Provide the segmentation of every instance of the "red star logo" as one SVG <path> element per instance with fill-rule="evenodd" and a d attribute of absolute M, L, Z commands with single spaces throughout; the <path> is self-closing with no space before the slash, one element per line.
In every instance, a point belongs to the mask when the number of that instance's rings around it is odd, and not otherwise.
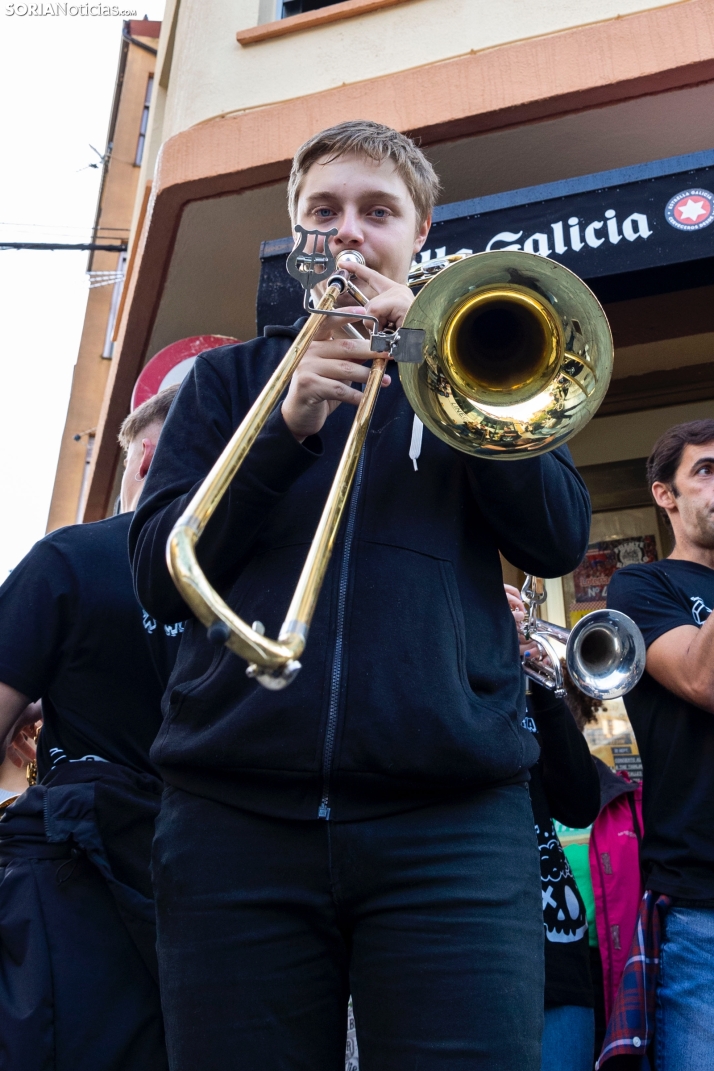
<path fill-rule="evenodd" d="M 675 204 L 673 211 L 676 218 L 680 223 L 691 225 L 696 223 L 710 215 L 712 208 L 711 204 L 705 197 L 692 197 L 691 195 L 683 198 Z"/>

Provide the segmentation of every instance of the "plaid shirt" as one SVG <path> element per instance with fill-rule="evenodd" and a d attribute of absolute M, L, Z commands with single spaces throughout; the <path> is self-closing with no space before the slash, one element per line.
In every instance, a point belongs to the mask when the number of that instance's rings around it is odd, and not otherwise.
<path fill-rule="evenodd" d="M 619 1055 L 644 1055 L 654 1035 L 656 995 L 663 921 L 672 901 L 670 897 L 646 890 L 642 899 L 630 955 L 627 961 L 608 1026 L 601 1054 L 595 1066 L 599 1071 L 610 1058 Z"/>

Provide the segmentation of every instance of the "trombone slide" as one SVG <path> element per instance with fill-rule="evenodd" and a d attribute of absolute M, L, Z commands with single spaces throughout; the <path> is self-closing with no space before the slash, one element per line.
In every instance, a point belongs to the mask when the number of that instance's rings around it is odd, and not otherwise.
<path fill-rule="evenodd" d="M 289 684 L 300 669 L 299 658 L 303 651 L 317 599 L 325 574 L 384 374 L 387 357 L 375 359 L 312 545 L 277 641 L 265 636 L 260 621 L 250 625 L 235 614 L 209 583 L 198 563 L 195 548 L 203 531 L 285 389 L 323 321 L 323 315 L 333 309 L 337 300 L 347 287 L 348 271 L 340 270 L 329 279 L 325 293 L 271 378 L 237 429 L 173 529 L 167 545 L 167 561 L 171 576 L 196 617 L 206 626 L 212 642 L 221 643 L 249 662 L 247 673 L 269 689 L 277 690 Z"/>

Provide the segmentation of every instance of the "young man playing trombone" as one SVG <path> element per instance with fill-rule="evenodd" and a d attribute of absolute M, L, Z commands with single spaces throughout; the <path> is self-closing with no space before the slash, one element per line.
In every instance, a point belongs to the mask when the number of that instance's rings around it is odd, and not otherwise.
<path fill-rule="evenodd" d="M 165 700 L 165 722 L 152 753 L 168 784 L 153 850 L 161 981 L 172 1071 L 335 1069 L 344 1066 L 347 997 L 352 992 L 362 1067 L 372 1070 L 538 1069 L 543 1000 L 543 943 L 538 856 L 526 780 L 538 750 L 521 726 L 523 698 L 515 627 L 504 595 L 498 550 L 525 571 L 553 577 L 574 569 L 586 547 L 589 523 L 588 496 L 565 447 L 531 460 L 493 464 L 457 452 L 425 431 L 417 469 L 409 456 L 414 417 L 390 363 L 296 680 L 286 690 L 268 691 L 246 677 L 245 663 L 223 646 L 213 647 L 198 620 L 189 621 Z M 197 556 L 209 580 L 236 611 L 276 634 L 315 529 L 368 372 L 370 348 L 328 319 L 206 529 Z M 296 154 L 289 186 L 291 221 L 307 229 L 335 230 L 331 251 L 358 250 L 367 261 L 353 272 L 381 326 L 401 324 L 413 297 L 405 283 L 412 259 L 425 242 L 439 183 L 428 161 L 410 139 L 374 122 L 348 122 L 314 136 Z M 150 613 L 167 622 L 188 614 L 166 568 L 165 547 L 172 527 L 292 341 L 298 328 L 269 328 L 264 338 L 202 354 L 182 387 L 164 432 L 130 537 L 137 592 Z"/>

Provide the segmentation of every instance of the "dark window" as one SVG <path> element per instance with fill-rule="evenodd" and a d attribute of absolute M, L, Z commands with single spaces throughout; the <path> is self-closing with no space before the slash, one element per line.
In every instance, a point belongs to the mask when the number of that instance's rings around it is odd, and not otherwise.
<path fill-rule="evenodd" d="M 139 135 L 134 163 L 135 166 L 140 166 L 142 162 L 146 136 L 153 86 L 154 75 L 152 73 L 148 78 L 144 104 L 141 118 Z"/>
<path fill-rule="evenodd" d="M 283 18 L 332 6 L 342 0 L 283 0 L 281 18 Z"/>

